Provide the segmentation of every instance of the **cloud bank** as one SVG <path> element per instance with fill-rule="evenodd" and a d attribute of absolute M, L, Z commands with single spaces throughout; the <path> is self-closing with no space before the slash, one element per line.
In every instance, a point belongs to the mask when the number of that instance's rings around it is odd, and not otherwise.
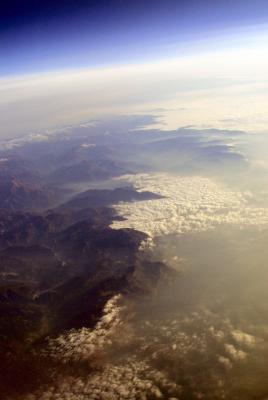
<path fill-rule="evenodd" d="M 202 231 L 226 224 L 241 225 L 267 226 L 268 222 L 268 208 L 253 207 L 249 202 L 253 195 L 249 191 L 245 192 L 231 190 L 224 186 L 220 185 L 208 178 L 197 176 L 193 176 L 187 177 L 168 174 L 139 174 L 135 175 L 124 176 L 124 180 L 127 181 L 140 191 L 146 190 L 160 195 L 165 197 L 159 199 L 140 202 L 127 203 L 116 205 L 115 210 L 126 219 L 122 221 L 114 221 L 112 227 L 116 229 L 123 228 L 131 228 L 145 232 L 152 238 L 158 236 L 170 234 L 178 234 Z"/>

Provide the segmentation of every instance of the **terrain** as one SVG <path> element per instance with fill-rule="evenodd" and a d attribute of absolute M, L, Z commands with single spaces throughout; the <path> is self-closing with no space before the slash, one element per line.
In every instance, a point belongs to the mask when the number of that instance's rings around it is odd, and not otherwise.
<path fill-rule="evenodd" d="M 110 298 L 119 293 L 130 295 L 143 295 L 154 292 L 161 277 L 165 277 L 168 267 L 161 262 L 152 261 L 138 250 L 146 238 L 146 234 L 130 229 L 113 230 L 110 226 L 113 220 L 120 219 L 111 206 L 120 202 L 140 201 L 160 198 L 151 192 L 138 192 L 132 187 L 124 187 L 108 190 L 89 189 L 78 193 L 63 186 L 68 182 L 99 181 L 123 172 L 122 167 L 117 166 L 115 162 L 89 161 L 81 160 L 80 152 L 68 149 L 66 159 L 61 154 L 54 158 L 54 170 L 44 173 L 43 162 L 27 161 L 13 151 L 1 157 L 0 168 L 0 336 L 1 348 L 0 364 L 5 367 L 1 373 L 0 384 L 1 393 L 6 396 L 23 394 L 36 384 L 36 380 L 44 380 L 44 360 L 34 356 L 34 350 L 41 346 L 46 337 L 56 335 L 69 329 L 95 326 L 102 314 L 103 307 Z"/>
<path fill-rule="evenodd" d="M 97 344 L 95 354 L 84 364 L 82 352 L 91 346 L 91 335 L 99 337 L 100 343 L 110 343 L 106 338 L 113 326 L 120 323 L 116 316 L 116 299 L 122 297 L 131 303 L 133 299 L 153 299 L 162 284 L 172 281 L 177 272 L 169 266 L 177 267 L 179 255 L 164 258 L 163 254 L 146 250 L 152 239 L 146 233 L 146 225 L 139 228 L 128 227 L 132 207 L 138 212 L 136 222 L 148 218 L 147 226 L 162 220 L 162 215 L 169 215 L 174 206 L 178 213 L 184 213 L 184 191 L 190 192 L 187 198 L 191 202 L 191 186 L 186 188 L 182 185 L 179 193 L 168 192 L 170 177 L 159 191 L 158 184 L 162 184 L 163 175 L 155 175 L 155 184 L 152 190 L 139 188 L 139 179 L 150 185 L 153 173 L 168 173 L 171 178 L 178 168 L 189 176 L 199 171 L 206 176 L 211 166 L 221 174 L 227 163 L 239 170 L 247 167 L 246 161 L 241 154 L 235 152 L 225 142 L 222 131 L 215 131 L 213 140 L 204 139 L 202 132 L 184 129 L 174 131 L 138 130 L 143 118 L 137 117 L 127 127 L 127 120 L 122 119 L 117 123 L 109 121 L 110 130 L 101 122 L 52 134 L 39 141 L 31 137 L 2 143 L 0 149 L 0 345 L 2 350 L 0 356 L 0 391 L 4 398 L 24 399 L 26 395 L 57 381 L 62 382 L 60 374 L 90 377 L 91 369 L 106 368 L 106 363 L 97 359 L 103 355 Z M 78 360 L 65 362 L 65 349 L 58 360 L 58 345 L 68 346 L 69 334 L 78 340 L 77 350 L 71 343 L 72 351 L 66 350 L 67 354 L 78 351 Z M 121 346 L 136 340 L 127 331 L 122 337 L 113 337 L 113 344 Z M 207 180 L 197 181 L 195 186 L 214 189 Z M 54 339 L 57 346 L 50 351 L 48 346 Z M 174 223 L 174 218 L 166 217 L 164 223 Z M 157 390 L 152 388 L 151 398 L 157 398 Z M 159 213 L 159 205 L 166 204 L 164 212 Z M 139 204 L 144 204 L 144 211 L 139 212 Z M 80 348 L 80 340 L 86 340 L 85 345 Z M 45 389 L 35 396 L 42 398 Z M 107 306 L 111 315 L 105 315 Z M 125 207 L 126 212 L 118 212 Z M 44 356 L 45 348 L 49 355 Z"/>

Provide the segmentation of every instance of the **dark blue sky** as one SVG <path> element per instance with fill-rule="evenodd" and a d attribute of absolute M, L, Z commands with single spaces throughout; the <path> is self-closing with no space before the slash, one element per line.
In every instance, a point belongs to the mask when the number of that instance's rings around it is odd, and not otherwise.
<path fill-rule="evenodd" d="M 199 40 L 203 38 L 213 38 L 220 32 L 249 26 L 266 22 L 268 14 L 268 0 L 124 0 L 64 0 L 47 0 L 15 1 L 10 0 L 1 5 L 0 14 L 0 75 L 16 74 L 95 66 L 112 65 L 154 59 L 167 55 L 172 55 L 172 43 L 182 44 L 192 40 Z"/>

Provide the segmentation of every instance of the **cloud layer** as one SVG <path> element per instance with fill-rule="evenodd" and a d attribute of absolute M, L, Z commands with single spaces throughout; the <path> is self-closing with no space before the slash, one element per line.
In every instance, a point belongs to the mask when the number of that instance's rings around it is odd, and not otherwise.
<path fill-rule="evenodd" d="M 122 221 L 115 221 L 112 225 L 113 228 L 131 228 L 143 231 L 153 237 L 169 234 L 179 234 L 189 232 L 203 231 L 224 224 L 267 226 L 268 222 L 268 209 L 254 207 L 248 202 L 252 197 L 251 192 L 244 192 L 234 191 L 216 183 L 210 179 L 198 176 L 177 176 L 169 174 L 141 174 L 125 176 L 124 179 L 141 191 L 145 190 L 165 196 L 158 200 L 151 200 L 142 202 L 124 203 L 115 206 L 116 211 L 126 219 Z"/>

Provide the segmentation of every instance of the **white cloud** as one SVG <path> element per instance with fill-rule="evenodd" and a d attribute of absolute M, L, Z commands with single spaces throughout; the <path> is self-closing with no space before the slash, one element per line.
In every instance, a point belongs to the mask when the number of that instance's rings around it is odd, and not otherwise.
<path fill-rule="evenodd" d="M 95 354 L 101 351 L 111 343 L 111 339 L 117 326 L 122 324 L 121 315 L 123 308 L 120 304 L 121 295 L 116 295 L 107 302 L 104 308 L 102 317 L 99 321 L 94 329 L 84 328 L 77 330 L 68 331 L 55 339 L 50 339 L 48 345 L 44 351 L 44 355 L 49 354 L 50 357 L 58 359 L 62 362 L 66 363 L 71 360 L 76 361 L 87 360 L 91 360 Z"/>
<path fill-rule="evenodd" d="M 236 330 L 232 332 L 232 335 L 235 340 L 238 344 L 245 345 L 246 347 L 253 348 L 256 343 L 255 337 L 251 335 L 243 332 L 239 330 Z"/>
<path fill-rule="evenodd" d="M 250 362 L 250 352 L 245 352 L 244 347 L 249 337 L 252 344 L 251 351 L 256 347 L 255 337 L 235 328 L 229 319 L 217 314 L 204 307 L 185 313 L 180 310 L 166 312 L 164 316 L 145 316 L 136 309 L 135 304 L 119 296 L 114 296 L 106 305 L 103 316 L 94 330 L 86 329 L 74 330 L 49 341 L 45 354 L 58 360 L 58 369 L 52 371 L 54 382 L 24 397 L 23 400 L 45 400 L 52 399 L 85 400 L 92 399 L 101 400 L 144 399 L 149 398 L 153 399 L 180 398 L 185 388 L 196 398 L 203 398 L 207 393 L 214 394 L 214 398 L 220 398 L 224 394 L 228 399 L 228 388 L 224 381 L 219 385 L 222 379 L 222 367 L 231 377 L 236 363 Z M 78 376 L 75 372 L 83 362 L 84 373 Z M 192 369 L 195 364 L 200 366 L 192 379 Z M 101 361 L 96 364 L 96 357 Z"/>
<path fill-rule="evenodd" d="M 79 147 L 83 148 L 87 148 L 85 149 L 92 148 L 96 147 L 96 144 L 88 143 L 84 143 Z"/>
<path fill-rule="evenodd" d="M 122 216 L 127 219 L 113 222 L 112 227 L 117 229 L 126 227 L 144 231 L 152 237 L 169 234 L 177 234 L 207 230 L 222 224 L 267 226 L 268 222 L 268 209 L 254 207 L 247 201 L 252 197 L 250 192 L 242 192 L 231 190 L 224 186 L 218 184 L 210 179 L 198 176 L 177 176 L 169 174 L 140 174 L 136 175 L 123 176 L 124 180 L 132 184 L 139 190 L 145 190 L 162 195 L 165 198 L 140 202 L 124 203 L 115 206 L 116 211 Z"/>
<path fill-rule="evenodd" d="M 230 360 L 229 359 L 229 358 L 223 356 L 219 356 L 218 359 L 219 363 L 223 364 L 224 365 L 226 369 L 230 369 L 232 368 L 232 364 Z"/>
<path fill-rule="evenodd" d="M 242 361 L 246 359 L 247 358 L 247 354 L 245 351 L 238 349 L 232 344 L 227 343 L 226 345 L 225 343 L 225 349 L 228 355 L 233 359 L 237 361 Z"/>

